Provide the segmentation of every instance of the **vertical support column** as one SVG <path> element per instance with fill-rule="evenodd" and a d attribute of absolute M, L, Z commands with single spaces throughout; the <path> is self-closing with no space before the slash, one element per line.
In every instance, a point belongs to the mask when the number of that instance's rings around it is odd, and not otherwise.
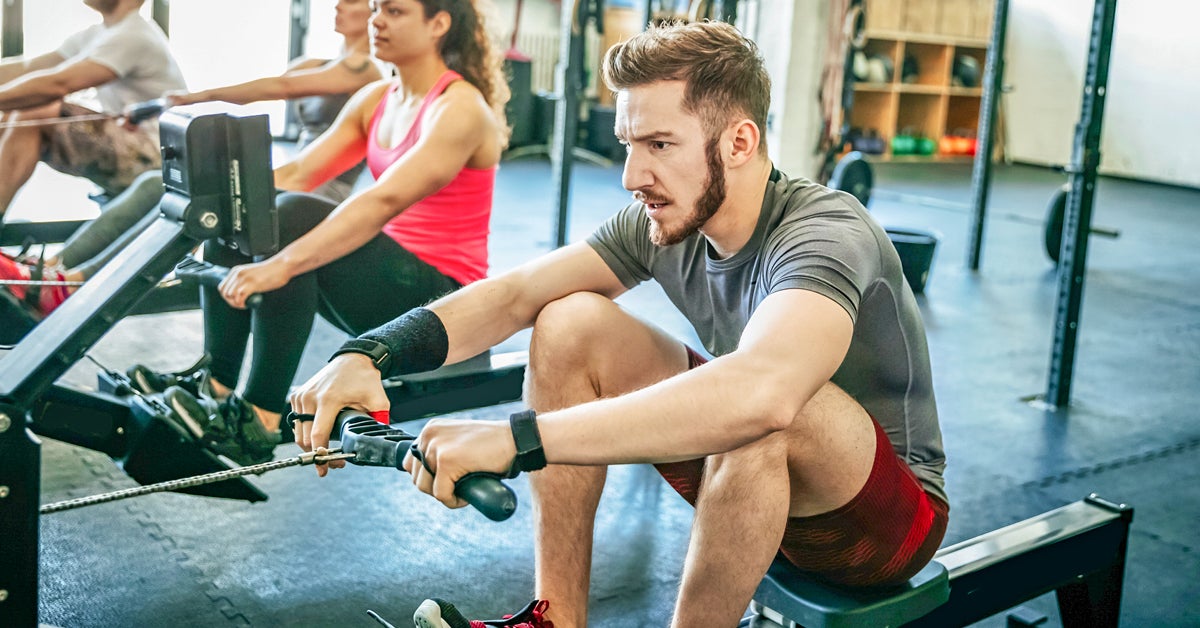
<path fill-rule="evenodd" d="M 758 44 L 772 81 L 771 105 L 766 128 L 759 130 L 766 135 L 769 154 L 775 166 L 792 177 L 818 178 L 825 157 L 816 150 L 822 133 L 823 122 L 817 107 L 828 43 L 828 28 L 831 6 L 827 0 L 763 0 L 754 10 L 743 11 L 747 16 L 758 15 L 764 19 L 755 20 L 754 31 L 744 33 Z"/>
<path fill-rule="evenodd" d="M 292 60 L 304 54 L 304 41 L 308 31 L 310 15 L 310 4 L 308 0 L 292 0 L 290 10 L 289 45 L 288 60 Z"/>
<path fill-rule="evenodd" d="M 571 176 L 578 130 L 580 95 L 584 89 L 582 68 L 584 49 L 584 30 L 586 26 L 586 14 L 585 5 L 591 0 L 575 0 L 562 3 L 560 47 L 560 59 L 557 70 L 557 83 L 561 91 L 555 111 L 555 123 L 550 157 L 552 166 L 553 186 L 557 192 L 553 239 L 556 249 L 567 244 L 568 231 Z"/>
<path fill-rule="evenodd" d="M 23 0 L 2 0 L 2 6 L 0 10 L 3 14 L 3 31 L 0 35 L 0 57 L 11 57 L 23 55 Z"/>
<path fill-rule="evenodd" d="M 1101 160 L 1100 145 L 1116 7 L 1116 0 L 1096 0 L 1079 121 L 1076 126 L 1069 176 L 1069 189 L 1064 219 L 1062 245 L 1058 270 L 1058 295 L 1054 333 L 1045 402 L 1062 409 L 1069 405 L 1086 268 L 1086 259 L 1091 225 L 1098 166 Z"/>
<path fill-rule="evenodd" d="M 170 33 L 169 24 L 170 24 L 169 11 L 169 0 L 153 0 L 151 12 L 152 18 L 169 37 Z"/>
<path fill-rule="evenodd" d="M 0 626 L 31 627 L 38 625 L 38 551 L 39 545 L 38 512 L 40 497 L 40 444 L 26 426 L 26 414 L 13 406 L 0 401 L 0 566 Z"/>
<path fill-rule="evenodd" d="M 305 40 L 309 27 L 311 9 L 309 0 L 292 0 L 290 8 L 289 44 L 288 57 L 289 62 L 305 54 Z M 293 107 L 287 106 L 285 110 L 285 125 L 283 134 L 285 139 L 294 140 L 299 137 L 300 128 Z"/>
<path fill-rule="evenodd" d="M 984 90 L 982 95 L 977 133 L 978 143 L 972 174 L 973 214 L 968 243 L 968 268 L 976 272 L 980 266 L 988 199 L 990 194 L 993 146 L 993 139 L 1000 97 L 1003 90 L 1004 70 L 1005 62 L 1004 57 L 1007 33 L 1007 20 L 1009 0 L 995 0 L 993 27 L 985 64 Z"/>

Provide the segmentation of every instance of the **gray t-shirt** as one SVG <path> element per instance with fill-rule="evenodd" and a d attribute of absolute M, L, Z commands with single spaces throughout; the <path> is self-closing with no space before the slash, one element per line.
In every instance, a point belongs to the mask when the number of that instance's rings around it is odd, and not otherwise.
<path fill-rule="evenodd" d="M 749 243 L 729 259 L 716 259 L 700 233 L 670 247 L 655 246 L 649 240 L 649 221 L 641 203 L 633 203 L 608 220 L 587 240 L 627 288 L 653 278 L 694 327 L 705 348 L 716 357 L 736 350 L 742 331 L 759 304 L 771 293 L 789 289 L 810 290 L 834 300 L 848 312 L 854 323 L 853 337 L 845 359 L 832 379 L 880 422 L 898 456 L 905 460 L 928 491 L 945 501 L 943 473 L 945 465 L 924 328 L 917 303 L 902 274 L 900 260 L 886 233 L 854 198 L 804 179 L 791 179 L 775 170 L 768 184 L 758 223 Z"/>
<path fill-rule="evenodd" d="M 166 37 L 157 24 L 148 21 L 135 11 L 110 27 L 98 23 L 67 38 L 56 52 L 67 61 L 90 60 L 110 68 L 119 78 L 96 88 L 97 98 L 104 113 L 119 114 L 127 105 L 161 97 L 166 91 L 187 90 L 186 84 L 179 67 L 170 51 Z"/>

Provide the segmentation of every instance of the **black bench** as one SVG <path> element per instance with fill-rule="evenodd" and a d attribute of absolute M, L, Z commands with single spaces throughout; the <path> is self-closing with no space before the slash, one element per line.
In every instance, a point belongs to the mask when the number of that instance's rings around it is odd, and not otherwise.
<path fill-rule="evenodd" d="M 932 563 L 902 587 L 879 591 L 853 591 L 819 583 L 803 575 L 783 559 L 778 557 L 755 593 L 751 616 L 741 624 L 758 628 L 917 626 L 940 627 L 968 625 L 1054 590 L 1056 594 L 1062 622 L 1066 628 L 1097 628 L 1118 626 L 1128 535 L 1134 509 L 1123 504 L 1113 504 L 1093 494 L 1082 500 L 939 550 Z"/>

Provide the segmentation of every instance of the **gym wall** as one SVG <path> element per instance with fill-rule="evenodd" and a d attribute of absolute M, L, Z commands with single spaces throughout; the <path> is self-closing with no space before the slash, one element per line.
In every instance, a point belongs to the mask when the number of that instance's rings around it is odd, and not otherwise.
<path fill-rule="evenodd" d="M 1194 114 L 1200 99 L 1200 41 L 1193 35 L 1200 18 L 1200 4 L 1175 0 L 1123 0 L 1118 2 L 1104 125 L 1101 173 L 1200 188 L 1200 119 Z M 1079 116 L 1082 84 L 1094 4 L 1093 0 L 1013 0 L 1010 6 L 1007 52 L 1007 83 L 1014 87 L 1004 103 L 1008 132 L 1008 155 L 1015 161 L 1038 164 L 1065 164 L 1070 159 L 1073 130 Z"/>

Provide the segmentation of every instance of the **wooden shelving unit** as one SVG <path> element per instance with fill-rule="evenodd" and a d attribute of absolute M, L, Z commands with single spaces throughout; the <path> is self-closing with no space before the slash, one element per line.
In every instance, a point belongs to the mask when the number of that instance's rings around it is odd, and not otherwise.
<path fill-rule="evenodd" d="M 915 134 L 937 142 L 947 134 L 973 133 L 978 124 L 982 88 L 954 85 L 952 70 L 955 59 L 961 55 L 973 58 L 978 66 L 981 85 L 991 27 L 994 0 L 871 0 L 868 6 L 866 53 L 868 57 L 879 55 L 892 60 L 893 72 L 886 82 L 856 82 L 854 106 L 850 115 L 851 127 L 868 133 L 872 132 L 885 140 L 887 151 L 872 158 L 883 160 L 942 160 L 948 157 L 940 154 L 929 156 L 891 155 L 891 140 L 899 133 Z M 903 72 L 906 56 L 914 61 L 918 71 L 906 81 Z"/>

